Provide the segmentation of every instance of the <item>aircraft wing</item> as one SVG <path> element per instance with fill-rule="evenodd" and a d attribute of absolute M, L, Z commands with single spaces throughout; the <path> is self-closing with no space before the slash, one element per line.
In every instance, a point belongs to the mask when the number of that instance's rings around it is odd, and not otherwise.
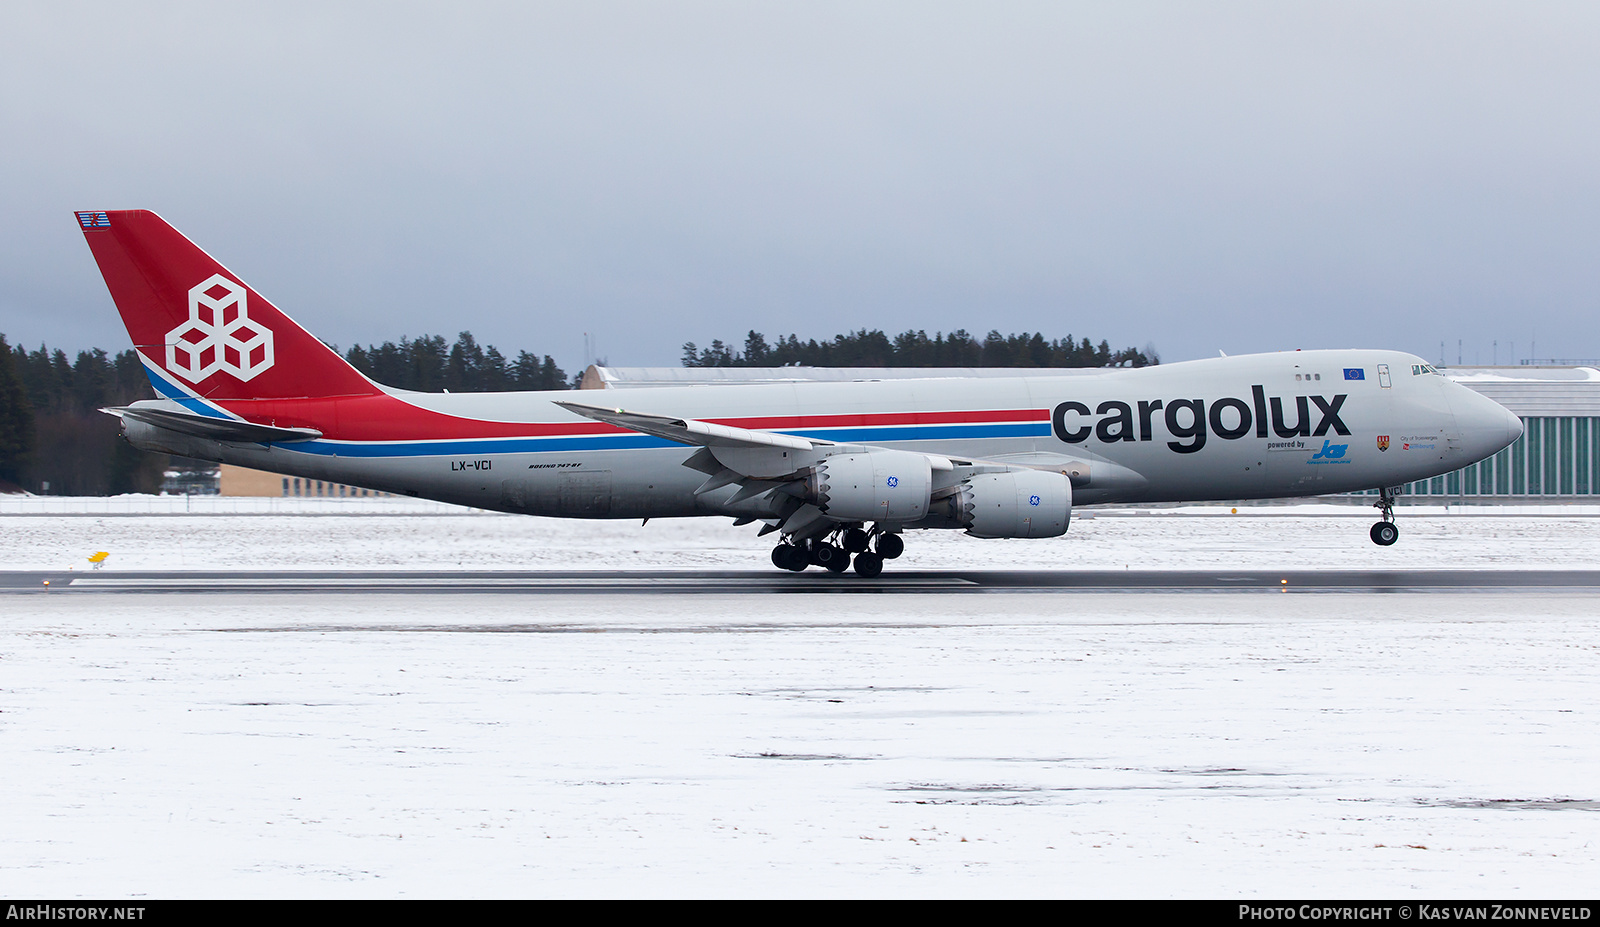
<path fill-rule="evenodd" d="M 845 444 L 689 419 L 598 407 L 567 401 L 554 401 L 563 408 L 580 416 L 699 448 L 681 464 L 708 475 L 694 493 L 697 497 L 736 484 L 738 489 L 718 504 L 733 507 L 762 496 L 770 516 L 743 509 L 739 524 L 758 519 L 766 523 L 761 534 L 780 529 L 799 538 L 825 532 L 836 522 L 832 510 L 819 498 L 817 474 L 836 456 L 856 458 L 878 454 L 922 458 L 932 475 L 927 498 L 932 502 L 959 492 L 964 480 L 979 474 L 1041 470 L 1061 474 L 1080 487 L 1090 483 L 1092 466 L 1095 481 L 1143 485 L 1145 477 L 1115 464 L 1049 453 L 1012 454 L 994 459 L 963 459 L 916 451 L 896 450 L 868 445 Z"/>
<path fill-rule="evenodd" d="M 771 432 L 746 429 L 702 421 L 603 408 L 567 401 L 554 401 L 556 405 L 576 414 L 620 427 L 684 444 L 709 447 L 748 448 L 782 448 L 807 451 L 833 442 L 802 438 Z"/>
<path fill-rule="evenodd" d="M 774 517 L 746 516 L 741 523 L 760 517 L 766 524 L 763 534 L 781 527 L 786 532 L 813 533 L 826 530 L 830 523 L 806 486 L 820 464 L 832 456 L 882 452 L 923 458 L 930 471 L 1010 470 L 1014 465 L 968 461 L 911 451 L 898 451 L 735 427 L 697 420 L 604 408 L 567 401 L 554 402 L 574 414 L 698 448 L 682 465 L 706 473 L 708 478 L 693 492 L 698 496 L 735 484 L 739 487 L 723 504 L 733 506 L 762 495 L 772 500 Z"/>
<path fill-rule="evenodd" d="M 735 484 L 740 488 L 728 499 L 731 505 L 759 496 L 779 495 L 777 517 L 764 519 L 763 535 L 782 525 L 789 531 L 802 523 L 817 531 L 827 523 L 820 509 L 802 500 L 805 474 L 819 460 L 846 448 L 831 442 L 695 420 L 597 407 L 568 401 L 554 401 L 558 405 L 575 414 L 683 444 L 700 447 L 682 465 L 706 474 L 708 478 L 693 493 L 698 496 Z"/>
<path fill-rule="evenodd" d="M 218 441 L 252 443 L 305 441 L 321 437 L 323 432 L 308 428 L 285 428 L 229 419 L 215 418 L 159 409 L 132 407 L 110 407 L 100 410 L 109 414 L 187 435 Z"/>
<path fill-rule="evenodd" d="M 697 494 L 735 482 L 785 480 L 806 463 L 814 463 L 832 454 L 871 451 L 873 447 L 729 426 L 710 422 L 593 406 L 569 401 L 553 400 L 555 404 L 575 414 L 638 432 L 705 449 L 689 458 L 684 465 L 713 475 Z M 960 459 L 922 452 L 903 452 L 926 458 L 934 471 L 963 470 L 1006 470 L 1018 467 L 1052 469 L 1049 465 Z M 807 455 L 790 455 L 789 451 L 812 452 Z"/>

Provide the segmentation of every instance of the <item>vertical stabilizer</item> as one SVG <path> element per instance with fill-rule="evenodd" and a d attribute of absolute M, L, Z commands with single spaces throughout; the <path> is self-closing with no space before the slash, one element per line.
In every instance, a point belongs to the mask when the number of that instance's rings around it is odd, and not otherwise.
<path fill-rule="evenodd" d="M 171 396 L 175 391 L 213 401 L 372 395 L 382 392 L 380 388 L 153 212 L 143 210 L 78 212 L 76 217 L 129 333 L 159 394 Z"/>

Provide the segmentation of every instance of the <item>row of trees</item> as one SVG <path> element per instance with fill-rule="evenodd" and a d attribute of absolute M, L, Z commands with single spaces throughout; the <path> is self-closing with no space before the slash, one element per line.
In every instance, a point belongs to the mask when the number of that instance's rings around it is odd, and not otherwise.
<path fill-rule="evenodd" d="M 53 494 L 92 495 L 157 491 L 170 458 L 141 452 L 119 438 L 119 424 L 114 417 L 98 412 L 101 407 L 125 404 L 153 396 L 141 364 L 131 348 L 113 357 L 102 349 L 81 350 L 73 361 L 63 350 L 12 348 L 0 334 L 0 482 Z"/>
<path fill-rule="evenodd" d="M 170 456 L 139 451 L 120 438 L 118 420 L 97 410 L 155 397 L 138 356 L 131 348 L 113 356 L 98 348 L 79 352 L 74 361 L 61 349 L 12 347 L 0 333 L 0 492 L 9 487 L 60 495 L 95 495 L 159 491 L 165 470 L 175 463 Z M 440 336 L 424 336 L 368 347 L 354 346 L 344 355 L 351 364 L 380 383 L 424 392 L 568 389 L 566 375 L 548 355 L 540 357 L 524 350 L 510 361 L 494 347 L 481 348 L 470 332 L 462 332 L 453 345 Z"/>
<path fill-rule="evenodd" d="M 462 331 L 453 345 L 448 345 L 442 335 L 423 335 L 414 339 L 403 337 L 398 344 L 391 341 L 366 347 L 357 344 L 344 353 L 346 360 L 363 373 L 380 383 L 402 389 L 429 392 L 445 390 L 453 392 L 545 390 L 569 389 L 566 373 L 557 366 L 550 355 L 539 356 L 524 350 L 511 361 L 494 346 L 481 347 L 469 331 Z"/>
<path fill-rule="evenodd" d="M 154 397 L 139 358 L 131 349 L 112 356 L 102 349 L 81 350 L 73 360 L 61 349 L 11 347 L 0 334 L 0 483 L 56 494 L 91 495 L 157 491 L 171 457 L 137 451 L 118 437 L 119 422 L 98 409 Z M 1106 341 L 1047 339 L 1040 333 L 1004 335 L 992 330 L 981 342 L 963 330 L 928 337 L 924 331 L 908 331 L 891 338 L 881 331 L 864 329 L 821 341 L 801 341 L 793 333 L 770 345 L 760 332 L 749 331 L 741 352 L 718 340 L 701 350 L 693 342 L 683 345 L 683 366 L 1079 367 L 1146 366 L 1160 362 L 1153 348 L 1112 350 Z M 512 360 L 493 346 L 481 347 L 471 333 L 463 330 L 453 344 L 434 334 L 351 348 L 343 354 L 352 365 L 378 382 L 407 390 L 452 392 L 565 389 L 576 385 L 550 356 L 521 351 Z"/>
<path fill-rule="evenodd" d="M 800 341 L 796 335 L 781 336 L 771 345 L 761 332 L 749 331 L 742 352 L 718 339 L 702 350 L 693 341 L 683 345 L 681 360 L 685 367 L 783 366 L 884 367 L 1141 367 L 1159 364 L 1159 357 L 1150 344 L 1142 350 L 1129 347 L 1113 352 L 1105 339 L 1095 346 L 1086 338 L 1076 342 L 1070 333 L 1065 338 L 1048 340 L 1040 333 L 1003 335 L 994 329 L 980 341 L 962 329 L 929 337 L 924 330 L 907 331 L 890 338 L 882 330 L 861 330 L 822 341 Z"/>

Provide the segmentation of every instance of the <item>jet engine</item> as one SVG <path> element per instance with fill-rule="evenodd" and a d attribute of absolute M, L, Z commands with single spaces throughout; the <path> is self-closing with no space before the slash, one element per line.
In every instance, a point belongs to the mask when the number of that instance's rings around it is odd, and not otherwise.
<path fill-rule="evenodd" d="M 829 456 L 818 462 L 808 480 L 809 495 L 823 512 L 833 518 L 850 521 L 911 522 L 927 516 L 932 485 L 932 467 L 928 458 L 920 454 L 891 450 L 875 450 L 859 453 L 848 453 Z"/>
<path fill-rule="evenodd" d="M 951 511 L 956 520 L 966 527 L 969 535 L 980 538 L 1040 538 L 1061 536 L 1066 532 L 1070 518 L 1072 498 L 1070 480 L 1065 474 L 1036 470 L 1022 470 L 1012 472 L 977 474 L 964 481 L 952 500 Z"/>

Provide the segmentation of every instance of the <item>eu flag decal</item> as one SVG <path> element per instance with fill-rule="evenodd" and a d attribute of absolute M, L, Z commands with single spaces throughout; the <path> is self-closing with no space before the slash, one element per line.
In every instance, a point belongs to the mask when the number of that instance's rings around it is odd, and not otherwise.
<path fill-rule="evenodd" d="M 1344 368 L 1344 380 L 1364 380 L 1364 368 Z"/>

